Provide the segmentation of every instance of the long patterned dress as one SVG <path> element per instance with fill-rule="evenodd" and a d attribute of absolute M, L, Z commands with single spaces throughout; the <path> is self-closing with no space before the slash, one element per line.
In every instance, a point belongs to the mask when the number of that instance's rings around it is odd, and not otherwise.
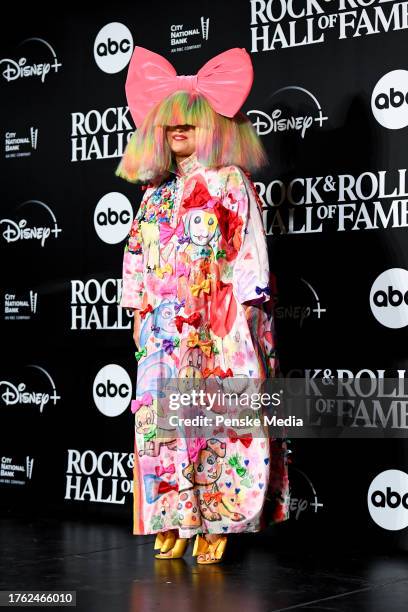
<path fill-rule="evenodd" d="M 148 186 L 126 241 L 123 262 L 121 307 L 141 310 L 140 350 L 136 352 L 137 370 L 136 399 L 132 401 L 135 423 L 133 511 L 133 534 L 148 534 L 178 528 L 180 537 L 191 537 L 198 533 L 231 533 L 259 531 L 265 524 L 263 513 L 268 490 L 277 500 L 270 523 L 288 519 L 288 478 L 284 444 L 273 447 L 262 425 L 257 432 L 225 427 L 214 428 L 206 437 L 183 438 L 178 430 L 162 427 L 157 400 L 157 380 L 162 379 L 198 379 L 218 377 L 220 381 L 232 376 L 259 379 L 274 375 L 276 363 L 273 335 L 273 319 L 263 305 L 270 299 L 268 254 L 260 207 L 253 184 L 238 166 L 229 166 L 213 169 L 203 166 L 194 154 L 182 161 L 160 186 Z"/>

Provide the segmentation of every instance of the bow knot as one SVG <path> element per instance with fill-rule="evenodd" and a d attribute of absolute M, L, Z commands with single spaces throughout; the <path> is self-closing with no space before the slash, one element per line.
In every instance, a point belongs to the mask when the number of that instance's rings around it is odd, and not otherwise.
<path fill-rule="evenodd" d="M 155 472 L 157 476 L 161 476 L 165 474 L 174 474 L 175 472 L 175 467 L 174 463 L 172 463 L 165 467 L 163 465 L 157 466 L 155 468 Z"/>
<path fill-rule="evenodd" d="M 178 491 L 178 484 L 176 483 L 161 481 L 158 486 L 158 493 L 159 495 L 167 493 L 173 491 Z"/>
<path fill-rule="evenodd" d="M 174 350 L 174 348 L 180 345 L 180 340 L 177 336 L 173 339 L 163 339 L 162 346 L 165 352 L 170 355 Z"/>
<path fill-rule="evenodd" d="M 136 351 L 135 354 L 136 360 L 140 360 L 142 356 L 146 356 L 147 354 L 147 350 L 146 346 L 144 347 L 140 351 Z"/>
<path fill-rule="evenodd" d="M 203 378 L 207 378 L 208 377 L 212 374 L 212 375 L 217 376 L 223 379 L 224 378 L 233 376 L 233 372 L 232 372 L 231 368 L 229 368 L 225 371 L 224 371 L 219 367 L 221 366 L 217 366 L 213 369 L 207 368 L 206 367 L 202 373 Z"/>
<path fill-rule="evenodd" d="M 256 286 L 255 289 L 256 293 L 259 295 L 263 293 L 270 295 L 270 290 L 269 286 L 262 287 Z"/>
<path fill-rule="evenodd" d="M 212 344 L 212 340 L 201 340 L 197 332 L 190 332 L 187 341 L 187 346 L 192 347 L 199 346 L 208 358 L 211 353 Z"/>
<path fill-rule="evenodd" d="M 160 240 L 162 244 L 166 245 L 175 234 L 179 239 L 184 233 L 183 223 L 180 221 L 178 225 L 174 229 L 170 224 L 166 222 L 160 223 Z"/>
<path fill-rule="evenodd" d="M 239 441 L 247 448 L 251 445 L 252 441 L 252 435 L 251 433 L 247 433 L 240 435 L 238 435 L 233 429 L 229 429 L 228 428 L 227 433 L 231 442 L 235 443 Z"/>
<path fill-rule="evenodd" d="M 166 97 L 177 91 L 183 90 L 201 95 L 205 97 L 215 112 L 227 117 L 232 117 L 239 111 L 246 99 L 252 86 L 253 78 L 253 69 L 250 56 L 244 48 L 233 48 L 217 55 L 204 64 L 200 70 L 194 75 L 178 75 L 172 64 L 161 55 L 142 47 L 135 46 L 129 65 L 125 87 L 127 100 L 130 112 L 137 128 L 141 125 L 149 111 Z"/>
<path fill-rule="evenodd" d="M 174 319 L 176 327 L 179 333 L 183 332 L 182 331 L 183 323 L 186 323 L 193 326 L 197 329 L 199 326 L 201 322 L 201 315 L 199 312 L 195 312 L 187 317 L 184 317 L 180 315 L 176 315 Z"/>
<path fill-rule="evenodd" d="M 210 280 L 211 279 L 207 278 L 197 284 L 192 284 L 191 287 L 191 292 L 193 296 L 198 297 L 201 291 L 203 291 L 206 293 L 210 293 Z"/>
<path fill-rule="evenodd" d="M 179 84 L 179 89 L 182 90 L 186 90 L 192 93 L 196 91 L 197 90 L 198 80 L 198 76 L 197 74 L 195 75 L 180 75 L 176 76 L 176 78 Z"/>
<path fill-rule="evenodd" d="M 171 274 L 173 271 L 172 265 L 170 263 L 166 263 L 163 267 L 157 267 L 155 268 L 155 272 L 157 276 L 162 279 L 165 273 Z"/>
<path fill-rule="evenodd" d="M 149 312 L 153 312 L 153 308 L 151 304 L 149 303 L 145 309 L 140 310 L 140 314 L 141 318 L 144 318 Z"/>
<path fill-rule="evenodd" d="M 203 494 L 203 498 L 206 504 L 208 504 L 212 501 L 214 501 L 217 503 L 221 503 L 222 499 L 222 493 L 221 491 L 217 491 L 215 492 L 204 492 Z"/>
<path fill-rule="evenodd" d="M 145 441 L 150 441 L 156 438 L 156 426 L 154 426 L 152 430 L 150 432 L 146 433 L 143 434 L 144 440 Z"/>
<path fill-rule="evenodd" d="M 132 400 L 131 405 L 131 409 L 132 413 L 134 413 L 141 408 L 141 406 L 145 405 L 146 406 L 151 405 L 153 402 L 153 398 L 151 393 L 149 392 L 145 392 L 140 399 L 138 399 Z"/>
<path fill-rule="evenodd" d="M 175 302 L 174 304 L 174 308 L 175 312 L 179 312 L 185 305 L 185 298 L 183 298 L 179 303 Z"/>
<path fill-rule="evenodd" d="M 207 444 L 206 438 L 196 438 L 193 440 L 188 440 L 188 454 L 190 458 L 191 462 L 196 462 L 198 459 L 200 451 L 206 448 Z"/>

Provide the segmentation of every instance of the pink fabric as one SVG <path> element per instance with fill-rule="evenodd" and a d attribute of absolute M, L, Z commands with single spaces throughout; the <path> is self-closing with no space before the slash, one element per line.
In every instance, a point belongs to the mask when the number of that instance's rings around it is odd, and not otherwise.
<path fill-rule="evenodd" d="M 217 55 L 204 64 L 196 75 L 178 75 L 171 63 L 162 56 L 142 47 L 136 46 L 130 61 L 125 88 L 128 105 L 136 127 L 140 126 L 149 110 L 164 98 L 178 90 L 184 90 L 201 94 L 206 98 L 214 110 L 220 114 L 231 118 L 238 112 L 245 101 L 251 89 L 253 80 L 253 69 L 250 56 L 244 48 L 233 48 Z"/>

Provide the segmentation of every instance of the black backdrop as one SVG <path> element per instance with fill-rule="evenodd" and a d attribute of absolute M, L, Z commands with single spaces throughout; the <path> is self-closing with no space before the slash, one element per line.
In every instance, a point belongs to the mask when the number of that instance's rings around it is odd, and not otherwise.
<path fill-rule="evenodd" d="M 124 86 L 130 53 L 136 43 L 162 54 L 174 63 L 179 74 L 194 74 L 210 57 L 235 45 L 251 51 L 255 74 L 254 87 L 243 109 L 259 131 L 269 154 L 270 168 L 254 179 L 263 200 L 271 266 L 276 284 L 276 332 L 282 370 L 299 375 L 358 376 L 367 369 L 377 379 L 383 369 L 390 378 L 407 367 L 407 304 L 375 308 L 371 290 L 391 286 L 405 294 L 408 259 L 405 179 L 408 117 L 406 58 L 408 2 L 366 1 L 261 1 L 133 3 L 124 1 L 119 6 L 98 4 L 97 10 L 73 5 L 48 13 L 19 5 L 1 25 L 1 62 L 0 66 L 2 145 L 1 157 L 2 337 L 3 359 L 0 396 L 0 497 L 3 510 L 29 512 L 35 507 L 57 509 L 72 515 L 100 514 L 131 523 L 133 424 L 129 404 L 134 392 L 136 368 L 129 313 L 118 305 L 124 239 L 141 197 L 140 188 L 113 175 L 133 126 L 126 104 Z M 380 527 L 371 516 L 366 499 L 371 481 L 385 470 L 406 470 L 405 439 L 376 439 L 291 440 L 291 519 L 283 527 L 303 534 L 327 525 L 335 533 L 375 537 L 405 547 L 408 508 L 399 507 L 402 529 Z"/>

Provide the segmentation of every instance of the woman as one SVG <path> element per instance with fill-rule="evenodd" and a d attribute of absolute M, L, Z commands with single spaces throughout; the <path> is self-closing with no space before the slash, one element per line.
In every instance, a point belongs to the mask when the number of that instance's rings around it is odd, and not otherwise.
<path fill-rule="evenodd" d="M 165 379 L 229 382 L 274 376 L 275 363 L 272 318 L 263 305 L 270 299 L 268 254 L 259 201 L 247 173 L 265 164 L 266 154 L 250 122 L 239 111 L 250 90 L 253 78 L 251 59 L 244 49 L 231 49 L 213 58 L 194 76 L 178 76 L 170 63 L 159 55 L 136 46 L 130 63 L 126 86 L 128 105 L 137 128 L 115 173 L 128 181 L 148 183 L 125 246 L 121 306 L 134 310 L 134 337 L 138 365 L 136 395 L 131 407 L 135 415 L 134 534 L 156 534 L 156 558 L 171 559 L 183 556 L 190 538 L 196 535 L 193 550 L 199 564 L 217 563 L 223 558 L 228 533 L 255 532 L 262 527 L 262 516 L 270 478 L 271 448 L 264 429 L 246 431 L 222 427 L 184 436 L 167 424 L 161 412 L 159 382 Z M 275 521 L 287 519 L 287 505 L 285 501 Z M 287 489 L 286 465 L 281 465 L 281 481 Z"/>

